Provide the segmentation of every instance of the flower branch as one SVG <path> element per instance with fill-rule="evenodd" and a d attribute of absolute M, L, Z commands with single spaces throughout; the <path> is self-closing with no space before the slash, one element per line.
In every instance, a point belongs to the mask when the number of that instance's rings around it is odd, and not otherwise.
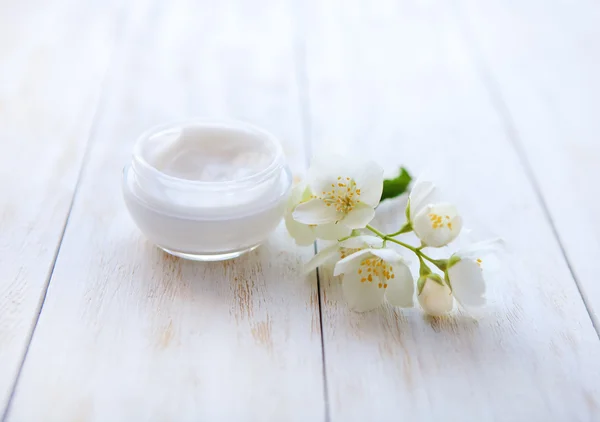
<path fill-rule="evenodd" d="M 368 224 L 365 228 L 374 233 L 385 241 L 389 241 L 393 243 L 397 244 L 411 251 L 417 255 L 420 259 L 424 259 L 432 263 L 438 268 L 443 271 L 445 271 L 447 264 L 447 260 L 437 260 L 430 257 L 422 252 L 423 245 L 419 247 L 415 247 L 411 245 L 393 238 L 400 234 L 408 233 L 410 231 L 403 230 L 390 234 L 385 234 Z"/>
<path fill-rule="evenodd" d="M 335 240 L 335 244 L 320 251 L 307 265 L 312 269 L 335 259 L 334 276 L 343 276 L 342 289 L 349 306 L 358 311 L 370 310 L 380 305 L 384 299 L 393 306 L 412 307 L 415 289 L 419 303 L 425 312 L 431 315 L 443 315 L 453 310 L 455 300 L 466 310 L 485 304 L 485 283 L 482 271 L 482 260 L 478 254 L 492 251 L 495 240 L 455 253 L 445 259 L 434 259 L 423 251 L 428 247 L 438 248 L 448 245 L 458 237 L 462 228 L 462 219 L 454 205 L 437 200 L 437 189 L 433 183 L 419 180 L 411 190 L 404 213 L 407 222 L 397 231 L 388 235 L 370 225 L 380 201 L 398 195 L 406 190 L 411 179 L 407 171 L 403 168 L 398 177 L 384 181 L 382 168 L 373 162 L 353 161 L 339 157 L 323 157 L 314 161 L 309 170 L 307 183 L 295 186 L 289 201 L 285 219 L 287 229 L 299 245 L 311 245 L 316 239 Z M 419 277 L 415 280 L 401 255 L 394 249 L 387 247 L 389 241 L 415 254 L 419 262 Z M 397 236 L 412 232 L 422 243 L 417 247 L 399 240 Z M 435 273 L 425 261 L 433 265 L 441 274 Z M 363 234 L 362 229 L 368 230 L 372 235 Z"/>

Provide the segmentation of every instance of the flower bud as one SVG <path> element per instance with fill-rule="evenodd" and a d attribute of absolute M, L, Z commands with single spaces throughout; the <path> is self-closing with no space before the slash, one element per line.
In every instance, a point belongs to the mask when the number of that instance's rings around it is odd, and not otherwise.
<path fill-rule="evenodd" d="M 441 316 L 450 312 L 453 307 L 453 297 L 450 288 L 444 283 L 428 276 L 419 281 L 419 285 L 422 287 L 418 296 L 418 300 L 423 310 L 428 314 L 434 316 Z"/>

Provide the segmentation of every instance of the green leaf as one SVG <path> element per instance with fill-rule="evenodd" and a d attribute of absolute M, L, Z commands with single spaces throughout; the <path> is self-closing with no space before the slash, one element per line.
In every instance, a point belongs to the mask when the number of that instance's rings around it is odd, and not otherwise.
<path fill-rule="evenodd" d="M 408 172 L 404 167 L 400 167 L 400 171 L 398 176 L 392 179 L 388 179 L 384 180 L 383 185 L 383 193 L 382 191 L 381 201 L 399 196 L 406 191 L 412 179 L 411 175 Z"/>

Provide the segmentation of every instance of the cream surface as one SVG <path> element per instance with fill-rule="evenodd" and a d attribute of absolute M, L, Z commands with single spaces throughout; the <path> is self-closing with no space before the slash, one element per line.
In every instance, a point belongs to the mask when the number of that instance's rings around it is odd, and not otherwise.
<path fill-rule="evenodd" d="M 148 163 L 166 175 L 188 180 L 207 182 L 220 182 L 237 180 L 251 176 L 266 168 L 273 160 L 273 152 L 265 142 L 255 134 L 248 132 L 242 132 L 225 128 L 204 128 L 192 127 L 169 133 L 158 135 L 154 139 L 150 139 L 144 151 Z"/>

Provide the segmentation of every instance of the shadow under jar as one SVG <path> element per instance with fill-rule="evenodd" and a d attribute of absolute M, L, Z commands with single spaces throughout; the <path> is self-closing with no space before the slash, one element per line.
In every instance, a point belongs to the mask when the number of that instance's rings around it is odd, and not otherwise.
<path fill-rule="evenodd" d="M 280 143 L 271 134 L 247 124 L 238 122 L 211 122 L 193 121 L 180 124 L 174 124 L 151 129 L 139 137 L 135 145 L 131 163 L 124 168 L 123 187 L 125 202 L 134 221 L 147 238 L 168 253 L 187 259 L 210 261 L 230 259 L 256 248 L 278 225 L 283 215 L 292 184 L 291 173 L 286 164 Z"/>

